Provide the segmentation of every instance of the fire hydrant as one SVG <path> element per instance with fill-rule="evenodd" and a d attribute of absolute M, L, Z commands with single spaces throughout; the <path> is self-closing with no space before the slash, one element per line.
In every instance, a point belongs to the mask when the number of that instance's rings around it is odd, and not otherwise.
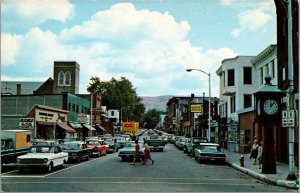
<path fill-rule="evenodd" d="M 240 159 L 240 166 L 243 167 L 244 167 L 244 157 L 245 156 L 241 155 L 239 161 Z"/>

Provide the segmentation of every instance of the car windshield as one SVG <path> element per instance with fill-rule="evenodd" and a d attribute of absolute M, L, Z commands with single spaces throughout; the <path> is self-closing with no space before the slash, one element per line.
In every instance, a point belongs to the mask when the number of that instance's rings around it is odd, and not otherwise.
<path fill-rule="evenodd" d="M 69 143 L 71 144 L 63 144 L 63 147 L 61 147 L 65 150 L 71 150 L 80 149 L 81 145 L 79 144 L 73 143 Z"/>
<path fill-rule="evenodd" d="M 118 141 L 116 142 L 124 142 L 125 140 L 126 139 L 122 137 L 121 137 L 114 138 Z"/>
<path fill-rule="evenodd" d="M 31 153 L 54 153 L 54 148 L 52 147 L 46 147 L 40 146 L 42 147 L 31 147 L 29 151 Z"/>
<path fill-rule="evenodd" d="M 209 150 L 215 152 L 218 150 L 217 146 L 209 146 L 201 145 L 200 148 L 202 150 Z"/>
<path fill-rule="evenodd" d="M 99 142 L 97 141 L 87 141 L 86 143 L 89 145 L 99 145 Z"/>
<path fill-rule="evenodd" d="M 135 143 L 127 143 L 126 142 L 125 147 L 135 147 Z"/>

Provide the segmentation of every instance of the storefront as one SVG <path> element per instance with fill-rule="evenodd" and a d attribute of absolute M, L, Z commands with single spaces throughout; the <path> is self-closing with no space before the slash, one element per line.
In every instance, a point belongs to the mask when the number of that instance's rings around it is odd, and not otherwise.
<path fill-rule="evenodd" d="M 69 127 L 68 127 L 67 123 L 68 111 L 63 110 L 51 107 L 41 105 L 37 105 L 28 113 L 27 117 L 30 117 L 34 118 L 35 122 L 34 133 L 34 137 L 40 139 L 62 139 L 68 136 L 73 136 L 76 131 Z"/>

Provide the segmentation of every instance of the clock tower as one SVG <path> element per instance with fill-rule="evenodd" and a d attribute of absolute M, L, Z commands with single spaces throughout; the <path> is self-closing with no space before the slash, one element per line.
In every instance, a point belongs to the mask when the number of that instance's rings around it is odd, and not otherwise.
<path fill-rule="evenodd" d="M 262 89 L 254 94 L 255 100 L 255 121 L 260 124 L 263 131 L 263 139 L 264 143 L 262 161 L 262 173 L 267 174 L 276 174 L 276 164 L 274 146 L 274 138 L 273 140 L 274 133 L 273 131 L 275 126 L 281 124 L 281 109 L 282 97 L 286 94 L 271 84 L 271 77 L 266 75 L 265 79 L 266 83 Z"/>

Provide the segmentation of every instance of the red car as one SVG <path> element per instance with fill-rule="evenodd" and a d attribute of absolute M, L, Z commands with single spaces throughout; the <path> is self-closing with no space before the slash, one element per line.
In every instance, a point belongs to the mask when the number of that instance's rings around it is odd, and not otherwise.
<path fill-rule="evenodd" d="M 95 156 L 99 157 L 103 155 L 106 155 L 107 153 L 107 147 L 105 145 L 104 140 L 103 140 L 89 139 L 91 140 L 87 140 L 86 143 L 88 148 L 92 149 L 92 155 L 97 155 Z"/>

